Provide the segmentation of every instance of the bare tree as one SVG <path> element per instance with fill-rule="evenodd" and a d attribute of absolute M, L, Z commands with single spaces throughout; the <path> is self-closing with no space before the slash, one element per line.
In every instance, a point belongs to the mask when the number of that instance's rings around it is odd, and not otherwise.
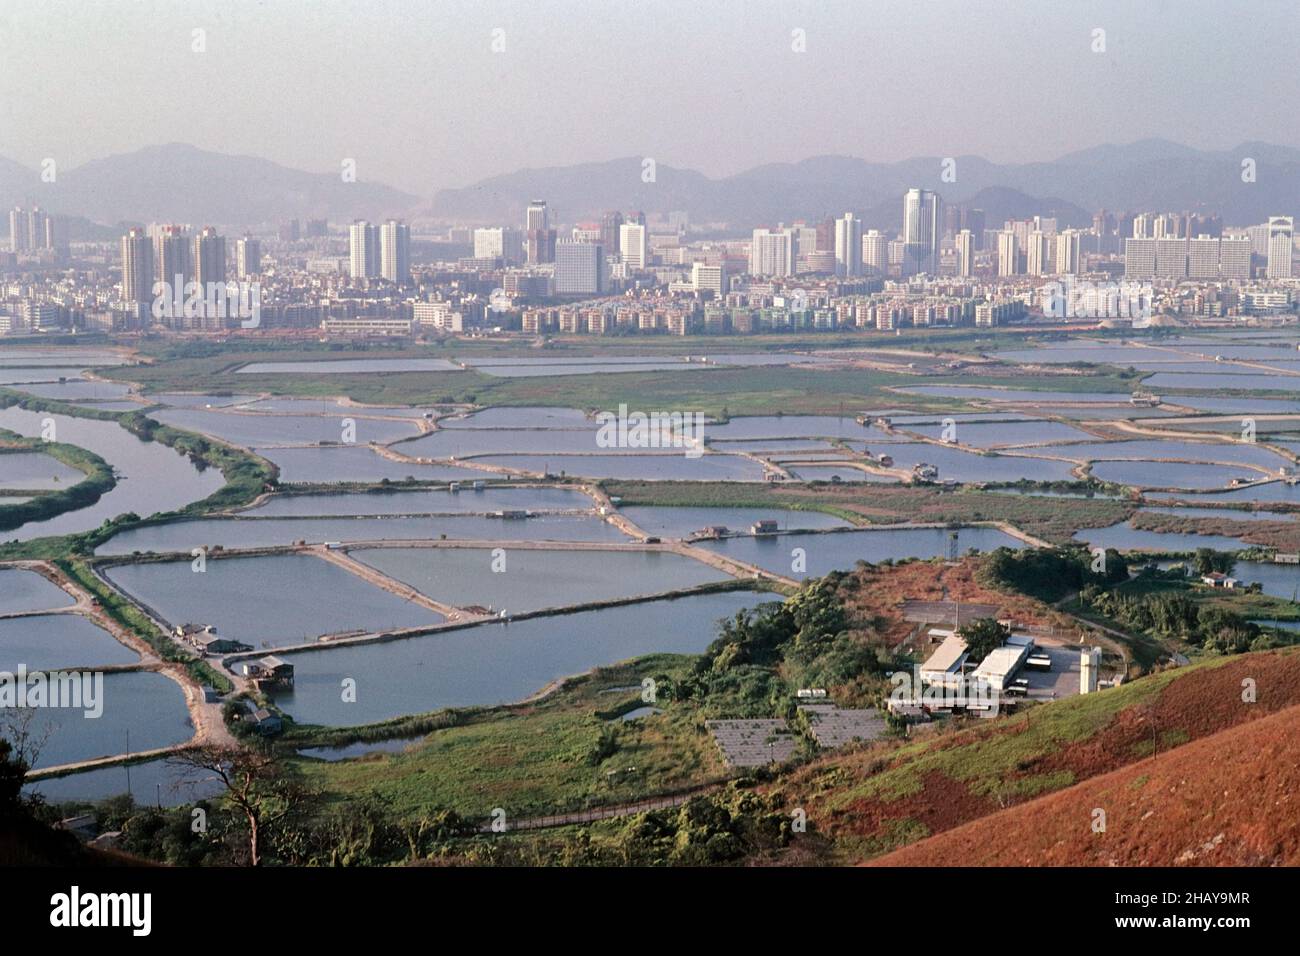
<path fill-rule="evenodd" d="M 284 774 L 279 761 L 271 754 L 263 751 L 215 745 L 207 745 L 176 753 L 170 760 L 179 765 L 209 772 L 222 782 L 225 788 L 224 798 L 228 805 L 243 816 L 248 828 L 249 864 L 255 867 L 262 864 L 266 839 L 299 805 L 300 788 Z"/>

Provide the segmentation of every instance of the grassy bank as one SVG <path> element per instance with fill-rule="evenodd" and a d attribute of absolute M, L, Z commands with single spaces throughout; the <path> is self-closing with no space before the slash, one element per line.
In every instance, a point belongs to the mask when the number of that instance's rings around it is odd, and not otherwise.
<path fill-rule="evenodd" d="M 91 506 L 116 485 L 116 479 L 110 466 L 104 459 L 87 450 L 70 444 L 28 438 L 0 428 L 0 455 L 24 452 L 35 452 L 44 454 L 83 473 L 87 477 L 70 487 L 40 494 L 27 501 L 6 505 L 0 497 L 0 532 L 11 530 L 32 521 L 44 521 L 63 513 Z"/>
<path fill-rule="evenodd" d="M 25 410 L 114 422 L 142 440 L 158 442 L 189 458 L 199 470 L 214 467 L 221 471 L 226 483 L 213 494 L 176 511 L 156 516 L 146 521 L 134 514 L 119 515 L 88 532 L 11 543 L 0 546 L 0 559 L 52 559 L 75 555 L 87 555 L 116 532 L 148 523 L 158 523 L 177 516 L 199 516 L 248 504 L 277 481 L 277 471 L 271 463 L 242 449 L 159 423 L 142 412 L 117 413 L 17 394 L 0 388 L 0 407 L 17 404 Z M 94 499 L 76 504 L 76 508 L 84 507 L 99 498 L 97 494 Z M 42 496 L 27 504 L 35 504 L 49 496 Z M 102 462 L 111 479 L 111 466 Z M 0 516 L 7 510 L 0 507 Z M 91 453 L 75 449 L 85 455 Z"/>

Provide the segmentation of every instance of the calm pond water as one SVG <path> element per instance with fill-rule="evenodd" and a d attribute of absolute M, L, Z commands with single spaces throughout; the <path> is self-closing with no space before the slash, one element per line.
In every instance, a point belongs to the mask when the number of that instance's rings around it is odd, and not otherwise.
<path fill-rule="evenodd" d="M 1221 374 L 1199 373 L 1171 373 L 1156 374 L 1143 380 L 1143 387 L 1150 389 L 1192 389 L 1289 391 L 1293 392 L 1300 388 L 1300 378 L 1281 374 Z"/>
<path fill-rule="evenodd" d="M 797 533 L 781 535 L 737 538 L 700 542 L 697 546 L 787 577 L 799 579 L 822 576 L 834 570 L 851 570 L 859 559 L 875 564 L 890 559 L 945 557 L 949 552 L 949 530 L 940 528 L 887 528 L 880 529 L 823 533 Z M 958 555 L 973 549 L 991 551 L 999 547 L 1019 549 L 1024 546 L 1019 540 L 996 529 L 975 527 L 958 529 Z M 803 548 L 806 571 L 795 571 L 793 550 Z"/>
<path fill-rule="evenodd" d="M 1266 484 L 1240 489 L 1236 489 L 1198 496 L 1174 492 L 1162 492 L 1146 493 L 1145 497 L 1155 500 L 1164 500 L 1177 499 L 1204 501 L 1208 503 L 1235 501 L 1243 501 L 1300 504 L 1300 484 L 1289 485 L 1281 481 L 1274 481 Z"/>
<path fill-rule="evenodd" d="M 63 383 L 53 383 L 33 384 L 22 388 L 24 392 L 43 397 L 66 400 L 89 399 L 119 399 L 127 395 L 130 391 L 129 385 L 119 383 L 78 379 L 72 379 Z"/>
<path fill-rule="evenodd" d="M 85 369 L 81 367 L 58 367 L 12 368 L 0 367 L 0 385 L 22 384 L 42 382 L 52 382 L 57 383 L 60 378 L 78 378 Z"/>
<path fill-rule="evenodd" d="M 1287 631 L 1300 631 L 1300 621 L 1284 620 L 1254 619 L 1252 622 L 1262 627 L 1273 627 Z"/>
<path fill-rule="evenodd" d="M 346 416 L 303 416 L 214 411 L 203 409 L 168 409 L 155 412 L 152 417 L 165 424 L 217 437 L 244 447 L 278 444 L 312 445 L 323 442 L 344 442 L 345 422 L 351 421 L 354 441 L 346 443 L 361 445 L 372 442 L 383 444 L 418 434 L 418 427 L 414 422 Z"/>
<path fill-rule="evenodd" d="M 44 610 L 51 610 L 72 605 L 75 601 L 68 593 L 36 572 L 21 568 L 0 568 L 0 614 L 8 614 Z"/>
<path fill-rule="evenodd" d="M 111 583 L 150 607 L 172 626 L 187 623 L 213 625 L 219 634 L 260 649 L 310 641 L 319 636 L 353 630 L 374 631 L 434 624 L 444 620 L 439 614 L 383 590 L 326 561 L 307 555 L 281 555 L 206 561 L 206 572 L 196 574 L 188 561 L 114 566 L 105 572 Z"/>
<path fill-rule="evenodd" d="M 1062 423 L 1036 420 L 1016 422 L 982 423 L 964 423 L 954 420 L 953 436 L 958 443 L 983 448 L 995 446 L 1045 444 L 1051 442 L 1090 440 L 1094 437 L 1081 430 Z M 941 423 L 904 426 L 909 430 L 934 439 L 943 439 L 945 428 Z"/>
<path fill-rule="evenodd" d="M 464 428 L 483 429 L 494 428 L 517 429 L 566 429 L 591 430 L 595 419 L 589 418 L 583 410 L 570 408 L 522 406 L 518 407 L 495 407 L 477 411 L 463 417 L 451 417 L 438 420 L 439 428 Z"/>
<path fill-rule="evenodd" d="M 1026 479 L 1041 481 L 1071 480 L 1071 463 L 1021 455 L 984 455 L 946 446 L 918 442 L 893 444 L 880 448 L 867 446 L 873 454 L 884 453 L 894 458 L 893 468 L 909 470 L 919 463 L 928 463 L 938 467 L 940 480 L 951 479 L 961 482 L 1008 482 Z"/>
<path fill-rule="evenodd" d="M 345 359 L 321 361 L 267 362 L 253 362 L 238 369 L 237 374 L 342 374 L 441 371 L 460 371 L 459 366 L 445 359 L 397 358 L 391 359 Z"/>
<path fill-rule="evenodd" d="M 1259 511 L 1252 511 L 1228 508 L 1198 507 L 1148 507 L 1140 510 L 1147 513 L 1172 515 L 1199 518 L 1223 518 L 1236 521 L 1300 521 L 1300 516 L 1281 512 Z"/>
<path fill-rule="evenodd" d="M 948 385 L 912 386 L 905 387 L 899 390 L 911 394 L 967 399 L 988 399 L 997 401 L 1042 403 L 1047 402 L 1111 403 L 1129 406 L 1131 393 L 1075 392 L 1001 388 L 982 386 Z"/>
<path fill-rule="evenodd" d="M 898 479 L 866 472 L 852 467 L 810 466 L 795 464 L 791 470 L 796 480 L 854 483 L 897 483 Z"/>
<path fill-rule="evenodd" d="M 86 478 L 82 472 L 44 453 L 20 451 L 0 453 L 0 488 L 34 490 L 61 490 L 76 484 Z"/>
<path fill-rule="evenodd" d="M 704 527 L 717 525 L 726 526 L 730 531 L 748 533 L 752 524 L 761 519 L 777 520 L 780 530 L 799 530 L 847 527 L 849 523 L 832 515 L 814 511 L 802 511 L 790 509 L 628 506 L 619 508 L 619 512 L 649 534 L 669 538 L 683 538 Z"/>
<path fill-rule="evenodd" d="M 1151 461 L 1101 461 L 1092 466 L 1092 474 L 1100 480 L 1139 487 L 1164 487 L 1194 489 L 1219 488 L 1226 487 L 1233 478 L 1262 478 L 1262 473 L 1247 468 L 1224 465 L 1176 463 Z"/>
<path fill-rule="evenodd" d="M 144 396 L 151 402 L 181 408 L 201 408 L 209 406 L 216 408 L 241 404 L 252 400 L 257 396 L 244 394 L 225 395 L 212 393 L 195 393 L 161 392 Z"/>
<path fill-rule="evenodd" d="M 137 551 L 188 552 L 195 547 L 221 545 L 227 548 L 247 548 L 290 545 L 301 540 L 316 545 L 329 542 L 400 540 L 436 540 L 445 535 L 449 540 L 531 540 L 625 542 L 629 539 L 614 526 L 593 515 L 536 515 L 522 520 L 467 515 L 409 517 L 201 519 L 142 527 L 121 532 L 99 547 L 96 554 L 130 554 Z"/>
<path fill-rule="evenodd" d="M 719 441 L 711 443 L 712 450 L 723 453 L 734 452 L 828 452 L 836 450 L 836 446 L 826 440 L 795 438 L 773 438 L 769 439 Z"/>
<path fill-rule="evenodd" d="M 325 447 L 279 448 L 254 448 L 255 453 L 279 466 L 281 482 L 294 483 L 378 482 L 385 479 L 400 481 L 409 477 L 424 481 L 471 481 L 477 479 L 501 479 L 501 475 L 479 469 L 446 465 L 431 465 L 397 461 L 383 457 L 366 446 L 348 445 Z"/>
<path fill-rule="evenodd" d="M 130 792 L 138 806 L 174 807 L 219 795 L 224 789 L 219 779 L 205 771 L 177 765 L 164 758 L 144 761 L 127 766 L 117 765 L 34 782 L 24 787 L 24 794 L 41 794 L 49 804 L 69 802 L 94 803 Z"/>
<path fill-rule="evenodd" d="M 488 624 L 416 638 L 286 655 L 296 668 L 294 689 L 275 694 L 276 703 L 299 722 L 339 726 L 358 725 L 450 707 L 487 706 L 522 700 L 559 678 L 649 653 L 701 653 L 716 636 L 717 621 L 774 597 L 754 592 L 722 592 L 513 622 Z M 356 701 L 343 702 L 340 682 L 346 677 L 356 680 Z"/>
<path fill-rule="evenodd" d="M 763 467 L 754 461 L 736 456 L 713 454 L 689 458 L 680 450 L 675 453 L 579 455 L 495 455 L 473 460 L 493 465 L 529 472 L 572 475 L 596 478 L 709 481 L 762 481 Z"/>
<path fill-rule="evenodd" d="M 520 453 L 558 454 L 573 453 L 636 454 L 639 449 L 602 448 L 597 441 L 597 430 L 591 429 L 586 431 L 550 429 L 445 429 L 401 444 L 398 449 L 404 454 L 421 457 L 438 458 L 464 457 L 474 455 Z"/>
<path fill-rule="evenodd" d="M 1038 364 L 1060 364 L 1078 362 L 1114 364 L 1124 367 L 1143 361 L 1177 361 L 1182 357 L 1177 352 L 1151 347 L 1110 345 L 1101 343 L 1079 342 L 1060 346 L 1056 345 L 1033 348 L 991 352 L 991 357 L 1008 362 Z"/>
<path fill-rule="evenodd" d="M 0 619 L 0 672 L 16 673 L 21 664 L 30 671 L 96 667 L 134 663 L 140 659 L 137 653 L 119 642 L 108 632 L 84 617 L 70 614 L 53 614 L 18 618 Z"/>
<path fill-rule="evenodd" d="M 103 711 L 99 718 L 87 718 L 81 709 L 53 708 L 33 709 L 30 730 L 35 735 L 47 735 L 35 764 L 36 768 L 47 768 L 101 757 L 141 752 L 187 741 L 194 733 L 181 687 L 166 676 L 150 671 L 103 674 Z"/>
<path fill-rule="evenodd" d="M 114 366 L 127 363 L 127 359 L 123 354 L 108 350 L 72 346 L 54 348 L 24 347 L 0 348 L 0 365 L 31 366 L 60 366 L 76 363 L 91 366 Z"/>
<path fill-rule="evenodd" d="M 1260 582 L 1264 594 L 1291 600 L 1296 599 L 1297 591 L 1300 587 L 1300 566 L 1283 564 L 1249 561 L 1238 561 L 1231 575 L 1247 583 Z"/>
<path fill-rule="evenodd" d="M 488 486 L 480 491 L 466 489 L 454 494 L 444 490 L 423 490 L 293 495 L 287 494 L 274 496 L 264 503 L 240 513 L 252 517 L 288 517 L 354 515 L 481 513 L 504 510 L 559 511 L 592 510 L 595 506 L 594 500 L 578 489 L 541 487 L 536 488 Z"/>
<path fill-rule="evenodd" d="M 370 417 L 422 419 L 426 413 L 436 412 L 437 406 L 418 407 L 351 404 L 341 398 L 270 398 L 244 404 L 242 410 L 287 414 L 312 415 L 328 415 L 338 417 Z"/>
<path fill-rule="evenodd" d="M 1277 414 L 1300 413 L 1300 400 L 1259 399 L 1252 397 L 1239 398 L 1197 397 L 1175 396 L 1168 400 L 1175 404 L 1207 412 L 1222 414 Z"/>
<path fill-rule="evenodd" d="M 788 415 L 772 416 L 734 417 L 724 424 L 706 425 L 705 434 L 709 440 L 792 438 L 861 438 L 869 433 L 868 428 L 858 424 L 855 416 L 815 416 Z"/>
<path fill-rule="evenodd" d="M 333 762 L 366 755 L 372 753 L 401 753 L 411 746 L 424 740 L 425 735 L 368 742 L 358 742 L 338 746 L 305 748 L 297 751 L 298 756 Z"/>
<path fill-rule="evenodd" d="M 661 593 L 729 579 L 727 573 L 685 556 L 662 552 L 610 551 L 560 551 L 505 548 L 503 558 L 505 571 L 495 572 L 493 549 L 426 549 L 394 548 L 352 552 L 357 559 L 435 599 L 458 606 L 477 605 L 517 613 L 618 598 Z"/>
<path fill-rule="evenodd" d="M 1135 528 L 1127 521 L 1105 528 L 1087 529 L 1077 532 L 1073 540 L 1084 542 L 1094 548 L 1112 548 L 1119 551 L 1132 550 L 1166 551 L 1175 552 L 1193 551 L 1202 547 L 1233 551 L 1250 547 L 1238 538 L 1217 535 L 1190 533 L 1160 532 Z"/>
<path fill-rule="evenodd" d="M 15 530 L 0 532 L 1 540 L 27 540 L 38 537 L 80 532 L 96 528 L 105 520 L 130 512 L 145 516 L 176 509 L 211 495 L 225 483 L 218 469 L 198 470 L 189 460 L 161 443 L 142 441 L 112 421 L 102 421 L 31 412 L 15 407 L 0 410 L 0 426 L 31 437 L 40 437 L 44 419 L 54 419 L 57 440 L 90 450 L 106 460 L 119 476 L 118 484 L 93 505 L 39 522 L 30 522 Z"/>
<path fill-rule="evenodd" d="M 1278 467 L 1288 464 L 1287 460 L 1259 444 L 1240 442 L 1192 442 L 1137 439 L 1129 441 L 1101 442 L 1055 446 L 1051 453 L 1078 460 L 1143 459 L 1177 459 L 1193 462 L 1216 462 L 1232 464 L 1253 464 L 1276 471 Z"/>

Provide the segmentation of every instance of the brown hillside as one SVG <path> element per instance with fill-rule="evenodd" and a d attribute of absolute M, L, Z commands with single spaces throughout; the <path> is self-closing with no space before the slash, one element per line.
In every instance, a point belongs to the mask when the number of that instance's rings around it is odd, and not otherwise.
<path fill-rule="evenodd" d="M 1240 725 L 1013 808 L 1003 810 L 880 857 L 869 866 L 1167 866 L 1178 865 L 1221 866 L 1300 865 L 1300 706 L 1293 706 L 1268 716 Z M 1106 810 L 1106 832 L 1092 832 L 1094 807 Z"/>
<path fill-rule="evenodd" d="M 1154 675 L 1118 689 L 1033 708 L 1026 714 L 916 738 L 909 742 L 887 742 L 826 756 L 793 773 L 776 787 L 818 822 L 819 829 L 846 850 L 849 858 L 864 859 L 987 818 L 1022 820 L 1033 800 L 1112 772 L 1136 767 L 1135 778 L 1154 765 L 1150 754 L 1180 753 L 1200 741 L 1215 747 L 1227 728 L 1258 725 L 1287 710 L 1293 727 L 1300 722 L 1300 653 L 1281 650 L 1255 653 Z M 1242 702 L 1242 681 L 1248 678 L 1256 682 L 1257 702 Z M 1081 833 L 1086 834 L 1091 819 L 1084 814 Z M 1112 833 L 1121 823 L 1112 812 Z"/>

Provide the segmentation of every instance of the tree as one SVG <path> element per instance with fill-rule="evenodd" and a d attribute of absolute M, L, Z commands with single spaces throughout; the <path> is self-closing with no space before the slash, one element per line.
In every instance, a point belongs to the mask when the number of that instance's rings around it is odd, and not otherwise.
<path fill-rule="evenodd" d="M 207 745 L 178 753 L 170 759 L 175 763 L 214 774 L 225 787 L 224 801 L 233 810 L 244 817 L 248 830 L 249 865 L 256 867 L 263 862 L 267 839 L 291 814 L 300 809 L 306 794 L 292 779 L 285 775 L 279 762 L 268 752 L 217 745 Z"/>
<path fill-rule="evenodd" d="M 1236 560 L 1235 556 L 1232 552 L 1219 551 L 1209 548 L 1198 548 L 1195 554 L 1194 561 L 1197 572 L 1201 575 L 1206 575 L 1216 572 L 1224 574 L 1230 574 L 1235 566 Z"/>
<path fill-rule="evenodd" d="M 965 625 L 958 631 L 958 635 L 966 642 L 968 658 L 975 662 L 982 661 L 993 650 L 1001 646 L 1010 635 L 1010 629 L 993 618 L 979 618 Z"/>

